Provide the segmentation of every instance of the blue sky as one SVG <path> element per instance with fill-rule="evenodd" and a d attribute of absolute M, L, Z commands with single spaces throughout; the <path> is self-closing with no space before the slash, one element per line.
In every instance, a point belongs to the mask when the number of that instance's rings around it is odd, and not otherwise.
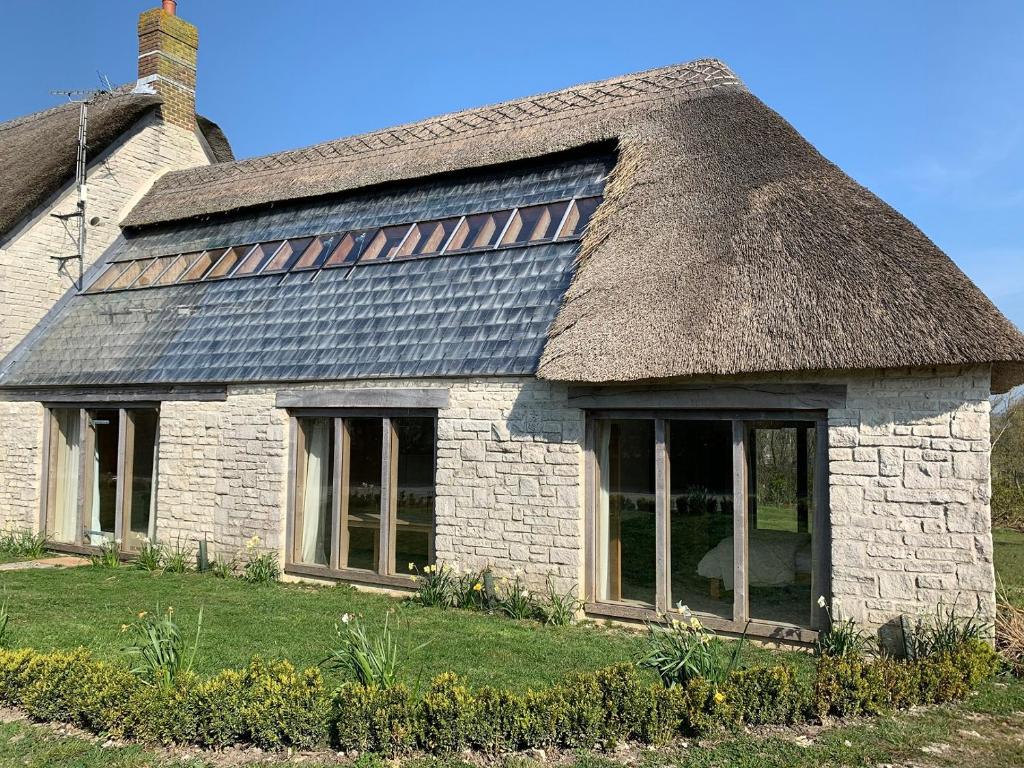
<path fill-rule="evenodd" d="M 779 112 L 827 156 L 914 221 L 970 275 L 1018 326 L 1024 326 L 1024 3 L 949 0 L 763 1 L 588 2 L 345 2 L 337 0 L 179 0 L 179 14 L 200 27 L 199 109 L 224 127 L 239 157 L 263 154 L 447 112 L 708 55 L 723 58 L 761 99 Z M 5 44 L 0 49 L 0 121 L 52 105 L 51 88 L 95 87 L 99 70 L 117 84 L 136 78 L 136 17 L 158 0 L 4 0 Z"/>

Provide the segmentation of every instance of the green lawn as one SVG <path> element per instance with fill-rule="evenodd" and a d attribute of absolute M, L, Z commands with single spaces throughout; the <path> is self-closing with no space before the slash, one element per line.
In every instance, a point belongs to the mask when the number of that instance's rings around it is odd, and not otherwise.
<path fill-rule="evenodd" d="M 345 611 L 363 614 L 369 624 L 379 624 L 388 610 L 400 605 L 393 598 L 341 588 L 317 588 L 289 585 L 255 588 L 238 581 L 194 575 L 156 576 L 136 571 L 83 568 L 73 571 L 0 572 L 0 592 L 8 595 L 16 644 L 47 648 L 87 645 L 104 658 L 117 658 L 125 641 L 118 628 L 140 611 L 173 604 L 184 625 L 192 626 L 200 604 L 206 609 L 198 664 L 202 672 L 244 663 L 252 653 L 289 658 L 301 665 L 315 664 L 329 644 L 335 618 Z M 1024 765 L 1024 681 L 999 678 L 960 706 L 932 708 L 848 723 L 818 732 L 782 731 L 740 734 L 679 749 L 636 752 L 618 758 L 648 768 L 810 768 L 816 766 L 914 765 L 923 768 L 960 768 L 965 765 L 1005 768 Z M 516 687 L 541 685 L 569 670 L 591 668 L 631 657 L 640 637 L 631 631 L 584 626 L 557 629 L 462 611 L 442 611 L 403 605 L 399 608 L 405 642 L 411 647 L 430 638 L 430 645 L 412 658 L 408 675 L 430 675 L 448 668 L 461 673 L 477 684 L 495 683 Z M 0 724 L 0 768 L 54 766 L 144 768 L 207 768 L 205 758 L 182 758 L 141 748 L 103 746 L 103 741 L 58 735 L 46 727 L 19 722 Z M 997 530 L 995 538 L 996 567 L 1004 586 L 1016 602 L 1024 602 L 1024 534 Z M 575 768 L 611 768 L 610 758 L 581 754 L 565 765 Z M 467 764 L 454 760 L 409 760 L 402 768 L 470 768 Z M 501 768 L 537 768 L 532 760 L 516 757 L 500 761 Z M 784 654 L 807 670 L 814 661 L 805 654 Z M 748 663 L 766 658 L 768 652 L 750 648 Z M 358 768 L 375 768 L 384 764 L 363 757 Z M 308 766 L 335 764 L 327 758 L 302 762 Z"/>
<path fill-rule="evenodd" d="M 299 666 L 313 666 L 325 657 L 334 638 L 334 625 L 343 613 L 361 614 L 369 627 L 381 626 L 388 612 L 394 610 L 403 645 L 410 650 L 426 642 L 425 648 L 409 654 L 406 673 L 411 680 L 452 670 L 466 676 L 474 685 L 493 684 L 520 689 L 542 686 L 571 671 L 597 668 L 633 657 L 642 637 L 637 631 L 585 625 L 559 628 L 467 611 L 424 608 L 384 595 L 357 591 L 351 588 L 292 585 L 252 586 L 238 579 L 218 579 L 206 574 L 161 575 L 128 569 L 85 568 L 0 573 L 0 593 L 6 593 L 11 615 L 11 643 L 43 650 L 87 646 L 102 658 L 120 658 L 126 641 L 120 626 L 131 622 L 139 612 L 172 606 L 185 633 L 193 632 L 200 607 L 203 611 L 203 628 L 196 663 L 197 671 L 205 674 L 245 664 L 254 654 L 290 660 Z M 807 653 L 786 654 L 808 671 L 813 663 Z M 748 646 L 750 663 L 771 656 L 768 651 Z"/>

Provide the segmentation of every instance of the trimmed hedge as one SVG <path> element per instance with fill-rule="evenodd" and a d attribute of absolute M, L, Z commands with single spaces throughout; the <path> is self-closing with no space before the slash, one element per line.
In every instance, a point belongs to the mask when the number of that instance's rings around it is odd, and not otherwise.
<path fill-rule="evenodd" d="M 167 692 L 148 685 L 124 669 L 92 658 L 86 650 L 39 653 L 29 650 L 0 650 L 0 704 L 19 707 L 36 720 L 70 723 L 97 733 L 147 742 L 190 744 L 213 747 L 247 743 L 266 748 L 330 746 L 393 755 L 420 749 L 433 753 L 450 753 L 469 748 L 492 752 L 555 745 L 568 748 L 607 746 L 626 740 L 659 745 L 677 737 L 732 729 L 744 724 L 791 724 L 819 717 L 865 714 L 960 699 L 999 668 L 995 650 L 981 642 L 971 642 L 952 652 L 914 661 L 822 656 L 813 683 L 802 683 L 788 666 L 770 666 L 738 670 L 721 686 L 699 679 L 673 689 L 649 682 L 631 665 L 621 664 L 591 673 L 574 674 L 543 690 L 520 693 L 487 687 L 473 691 L 458 675 L 443 674 L 417 699 L 404 684 L 385 689 L 348 682 L 330 694 L 317 669 L 298 671 L 288 662 L 254 659 L 245 669 L 224 671 L 206 680 L 186 675 Z"/>

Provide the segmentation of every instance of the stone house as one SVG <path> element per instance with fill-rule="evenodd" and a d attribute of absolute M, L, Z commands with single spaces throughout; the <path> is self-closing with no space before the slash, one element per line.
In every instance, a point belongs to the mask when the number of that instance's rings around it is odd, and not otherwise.
<path fill-rule="evenodd" d="M 228 141 L 216 124 L 195 112 L 195 88 L 198 39 L 196 28 L 160 8 L 139 18 L 139 81 L 91 98 L 88 104 L 86 240 L 80 270 L 86 273 L 121 236 L 120 222 L 162 173 L 234 159 Z M 80 268 L 77 259 L 57 260 L 78 254 L 78 208 L 76 177 L 80 104 L 69 103 L 0 124 L 0 371 L 13 351 L 78 282 Z M 27 482 L 25 473 L 38 465 L 40 406 L 28 403 L 0 402 L 0 443 L 4 466 L 19 469 L 0 473 L 0 525 L 11 518 L 11 510 L 39 502 L 38 480 Z M 173 59 L 177 64 L 176 79 L 165 76 L 164 66 Z"/>
<path fill-rule="evenodd" d="M 44 529 L 58 547 L 81 552 L 114 538 L 129 552 L 146 537 L 190 547 L 205 540 L 214 556 L 231 557 L 252 537 L 279 555 L 289 576 L 394 588 L 411 588 L 410 573 L 438 561 L 577 589 L 592 616 L 638 620 L 683 603 L 717 629 L 808 643 L 824 621 L 819 595 L 847 616 L 877 627 L 959 597 L 959 608 L 994 613 L 989 500 L 989 395 L 1023 381 L 1024 337 L 921 231 L 830 163 L 718 61 L 704 59 L 267 156 L 166 174 L 134 207 L 87 282 L 4 363 L 0 396 L 28 407 L 22 429 L 2 431 L 9 448 L 0 465 L 6 495 L 0 505 L 7 523 Z"/>

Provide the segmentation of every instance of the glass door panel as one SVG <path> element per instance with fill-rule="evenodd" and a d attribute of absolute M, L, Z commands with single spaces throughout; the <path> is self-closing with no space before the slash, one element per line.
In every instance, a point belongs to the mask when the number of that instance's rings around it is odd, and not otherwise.
<path fill-rule="evenodd" d="M 126 453 L 130 458 L 131 464 L 126 470 L 126 492 L 127 520 L 123 528 L 123 548 L 136 552 L 144 541 L 154 539 L 156 467 L 155 453 L 157 434 L 158 412 L 153 410 L 134 410 L 126 412 L 129 420 L 130 449 L 126 446 Z"/>
<path fill-rule="evenodd" d="M 86 511 L 86 535 L 89 544 L 100 545 L 106 540 L 115 540 L 117 529 L 117 488 L 120 469 L 118 451 L 120 427 L 120 410 L 88 410 L 89 424 L 92 432 L 89 476 L 91 486 L 86 489 L 89 502 Z"/>
<path fill-rule="evenodd" d="M 304 437 L 304 471 L 300 472 L 300 486 L 297 498 L 296 562 L 312 565 L 330 565 L 331 552 L 332 516 L 334 492 L 334 420 L 329 418 L 299 419 L 300 428 Z"/>
<path fill-rule="evenodd" d="M 397 436 L 398 449 L 397 462 L 397 484 L 395 516 L 395 549 L 391 566 L 393 574 L 407 572 L 409 563 L 421 570 L 434 561 L 433 540 L 434 514 L 434 419 L 427 417 L 404 417 L 390 420 Z"/>
<path fill-rule="evenodd" d="M 51 460 L 47 525 L 47 534 L 54 541 L 60 543 L 79 543 L 78 513 L 81 448 L 81 418 L 79 409 L 57 409 L 52 411 Z"/>
<path fill-rule="evenodd" d="M 732 620 L 733 610 L 734 568 L 733 550 L 732 421 L 669 420 L 667 424 L 669 471 L 670 570 L 671 580 L 670 604 L 683 603 L 692 611 L 712 614 Z"/>
<path fill-rule="evenodd" d="M 383 420 L 378 418 L 349 418 L 344 421 L 347 438 L 347 524 L 347 552 L 342 554 L 342 567 L 377 571 L 379 560 L 383 430 Z"/>
<path fill-rule="evenodd" d="M 654 420 L 625 419 L 597 421 L 597 462 L 600 481 L 597 489 L 598 565 L 598 599 L 603 601 L 624 602 L 654 605 L 656 592 L 655 459 Z"/>
<path fill-rule="evenodd" d="M 748 502 L 749 550 L 748 574 L 750 611 L 751 618 L 770 622 L 810 626 L 816 595 L 812 595 L 811 585 L 813 542 L 811 475 L 815 450 L 814 425 L 797 422 L 761 422 L 750 425 L 748 436 L 750 493 Z"/>

